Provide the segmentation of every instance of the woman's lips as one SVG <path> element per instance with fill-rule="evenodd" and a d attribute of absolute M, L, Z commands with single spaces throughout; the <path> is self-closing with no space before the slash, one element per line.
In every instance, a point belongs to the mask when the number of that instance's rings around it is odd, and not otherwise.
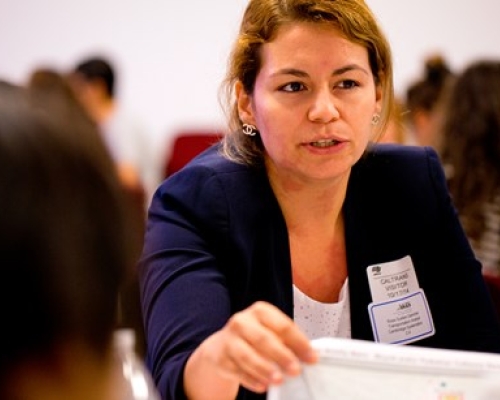
<path fill-rule="evenodd" d="M 328 140 L 321 140 L 317 141 L 309 142 L 309 145 L 319 148 L 325 148 L 334 146 L 340 143 L 340 141 L 332 139 Z"/>

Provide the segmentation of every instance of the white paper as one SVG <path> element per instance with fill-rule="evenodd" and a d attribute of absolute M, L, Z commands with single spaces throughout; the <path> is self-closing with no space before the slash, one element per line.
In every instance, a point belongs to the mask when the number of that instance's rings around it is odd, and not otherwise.
<path fill-rule="evenodd" d="M 410 346 L 398 346 L 350 339 L 324 338 L 311 341 L 320 354 L 320 361 L 314 365 L 304 365 L 302 374 L 298 377 L 287 379 L 283 385 L 270 387 L 267 400 L 431 400 L 500 400 L 500 355 L 474 352 L 433 349 Z"/>

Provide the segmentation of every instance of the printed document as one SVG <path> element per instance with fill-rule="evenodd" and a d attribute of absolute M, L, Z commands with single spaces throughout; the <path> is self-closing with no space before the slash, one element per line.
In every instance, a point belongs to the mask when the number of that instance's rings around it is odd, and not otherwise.
<path fill-rule="evenodd" d="M 424 348 L 415 346 L 385 344 L 351 339 L 329 338 L 322 338 L 311 341 L 321 357 L 316 365 L 305 365 L 300 376 L 288 379 L 281 385 L 271 387 L 267 396 L 267 400 L 430 400 L 500 400 L 500 355 L 485 353 Z"/>

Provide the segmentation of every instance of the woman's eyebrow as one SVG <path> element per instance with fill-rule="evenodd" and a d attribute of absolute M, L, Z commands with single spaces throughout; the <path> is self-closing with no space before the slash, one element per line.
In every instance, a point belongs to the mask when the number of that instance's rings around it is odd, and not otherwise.
<path fill-rule="evenodd" d="M 284 69 L 280 69 L 270 75 L 273 77 L 281 75 L 292 75 L 298 77 L 306 77 L 310 76 L 304 71 L 298 69 L 292 68 L 282 68 Z"/>
<path fill-rule="evenodd" d="M 333 71 L 332 75 L 337 76 L 337 75 L 341 75 L 347 72 L 349 72 L 355 70 L 360 71 L 368 75 L 369 75 L 369 73 L 366 69 L 362 67 L 357 64 L 350 64 L 343 67 L 337 69 Z"/>
<path fill-rule="evenodd" d="M 303 78 L 309 76 L 309 74 L 302 70 L 294 68 L 284 68 L 278 70 L 270 75 L 273 77 L 283 75 L 290 75 Z M 357 70 L 369 75 L 369 73 L 366 69 L 362 67 L 357 64 L 350 64 L 337 69 L 332 72 L 332 76 L 338 76 L 354 70 Z"/>

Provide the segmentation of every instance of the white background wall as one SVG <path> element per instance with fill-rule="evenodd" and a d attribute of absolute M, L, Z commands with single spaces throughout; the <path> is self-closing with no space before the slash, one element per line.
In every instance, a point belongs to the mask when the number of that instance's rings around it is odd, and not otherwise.
<path fill-rule="evenodd" d="M 41 66 L 49 66 L 66 71 L 84 56 L 97 53 L 108 55 L 118 69 L 118 95 L 122 102 L 146 122 L 150 131 L 150 139 L 160 159 L 173 133 L 182 127 L 219 126 L 224 123 L 217 96 L 219 84 L 224 74 L 226 58 L 247 0 L 0 0 L 0 77 L 22 84 L 32 69 Z M 496 0 L 366 0 L 377 16 L 392 44 L 395 61 L 395 77 L 396 91 L 402 94 L 408 84 L 420 74 L 424 58 L 430 53 L 438 51 L 445 55 L 453 68 L 458 69 L 477 57 L 500 57 L 500 2 Z"/>

